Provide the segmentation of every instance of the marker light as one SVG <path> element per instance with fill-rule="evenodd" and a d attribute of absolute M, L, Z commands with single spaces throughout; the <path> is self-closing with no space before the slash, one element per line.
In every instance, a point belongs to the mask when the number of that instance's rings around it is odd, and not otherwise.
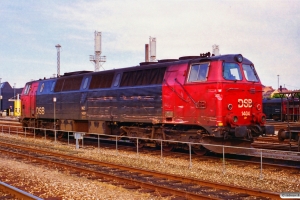
<path fill-rule="evenodd" d="M 264 123 L 266 122 L 266 118 L 265 114 L 261 113 L 259 116 L 259 123 L 265 124 Z"/>
<path fill-rule="evenodd" d="M 257 104 L 256 107 L 258 111 L 261 110 L 261 104 Z"/>
<path fill-rule="evenodd" d="M 241 63 L 243 60 L 243 56 L 240 54 L 239 54 L 234 57 L 237 62 Z"/>

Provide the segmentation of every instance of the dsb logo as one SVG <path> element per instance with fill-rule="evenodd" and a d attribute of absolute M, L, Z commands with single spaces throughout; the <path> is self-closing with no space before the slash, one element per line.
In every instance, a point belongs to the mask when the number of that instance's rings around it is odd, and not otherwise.
<path fill-rule="evenodd" d="M 40 115 L 44 115 L 45 113 L 45 108 L 43 107 L 36 107 L 36 113 Z"/>
<path fill-rule="evenodd" d="M 238 107 L 240 108 L 244 108 L 242 107 L 247 108 L 251 108 L 252 106 L 252 99 L 238 99 Z"/>

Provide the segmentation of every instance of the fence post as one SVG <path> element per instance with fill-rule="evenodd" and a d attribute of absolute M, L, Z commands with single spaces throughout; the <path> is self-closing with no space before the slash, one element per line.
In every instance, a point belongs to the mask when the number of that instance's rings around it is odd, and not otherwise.
<path fill-rule="evenodd" d="M 116 136 L 116 155 L 118 155 L 118 146 L 117 137 L 119 136 Z"/>
<path fill-rule="evenodd" d="M 82 134 L 82 149 L 84 146 L 84 136 Z"/>
<path fill-rule="evenodd" d="M 100 137 L 98 133 L 98 152 L 100 151 L 100 138 L 99 137 Z"/>
<path fill-rule="evenodd" d="M 161 161 L 160 161 L 162 164 L 163 160 L 163 152 L 162 139 L 161 142 Z"/>
<path fill-rule="evenodd" d="M 139 138 L 135 138 L 137 139 L 137 157 L 139 157 L 139 150 L 138 152 L 139 144 Z"/>
<path fill-rule="evenodd" d="M 261 150 L 261 162 L 260 175 L 260 180 L 264 179 L 263 178 L 262 169 L 262 148 Z"/>
<path fill-rule="evenodd" d="M 190 162 L 189 167 L 191 170 L 192 166 L 191 153 L 191 143 L 189 143 L 189 154 Z"/>
<path fill-rule="evenodd" d="M 223 153 L 223 174 L 227 173 L 226 172 L 225 165 L 225 157 L 224 144 L 222 149 Z"/>
<path fill-rule="evenodd" d="M 36 128 L 34 128 L 34 140 L 35 138 L 35 132 Z"/>

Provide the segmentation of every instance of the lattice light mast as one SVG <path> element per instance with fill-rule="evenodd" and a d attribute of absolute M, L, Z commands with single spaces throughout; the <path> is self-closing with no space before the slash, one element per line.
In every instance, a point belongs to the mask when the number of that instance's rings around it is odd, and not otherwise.
<path fill-rule="evenodd" d="M 102 66 L 103 63 L 106 62 L 106 56 L 101 56 L 101 32 L 99 32 L 95 31 L 95 45 L 94 49 L 95 51 L 95 55 L 90 55 L 90 61 L 95 63 L 95 71 L 99 71 L 100 67 L 102 67 L 104 69 Z"/>
<path fill-rule="evenodd" d="M 60 50 L 61 46 L 62 45 L 58 44 L 55 46 L 57 50 L 57 77 L 61 76 L 60 75 Z"/>

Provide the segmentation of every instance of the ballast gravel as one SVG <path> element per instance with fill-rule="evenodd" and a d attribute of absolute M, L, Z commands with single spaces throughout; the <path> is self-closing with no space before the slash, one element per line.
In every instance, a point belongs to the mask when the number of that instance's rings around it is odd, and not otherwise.
<path fill-rule="evenodd" d="M 240 165 L 231 164 L 220 159 L 219 162 L 213 162 L 208 159 L 193 159 L 197 155 L 192 155 L 192 161 L 171 156 L 161 158 L 160 156 L 134 152 L 101 148 L 92 148 L 86 147 L 75 150 L 75 144 L 66 145 L 63 143 L 40 139 L 26 138 L 13 135 L 8 135 L 0 134 L 0 138 L 15 140 L 37 146 L 50 149 L 56 151 L 76 154 L 77 156 L 119 164 L 132 167 L 136 167 L 198 179 L 231 185 L 280 193 L 283 192 L 300 192 L 300 170 L 294 170 L 289 171 L 285 170 L 263 169 L 246 164 Z M 28 162 L 20 161 L 13 158 L 8 158 L 0 153 L 0 181 L 13 185 L 42 198 L 46 199 L 52 197 L 57 197 L 57 199 L 157 199 L 170 199 L 173 197 L 162 197 L 152 193 L 144 193 L 137 190 L 131 190 L 116 186 L 109 183 L 92 180 L 87 178 L 65 173 L 59 170 L 39 165 L 36 166 Z"/>

